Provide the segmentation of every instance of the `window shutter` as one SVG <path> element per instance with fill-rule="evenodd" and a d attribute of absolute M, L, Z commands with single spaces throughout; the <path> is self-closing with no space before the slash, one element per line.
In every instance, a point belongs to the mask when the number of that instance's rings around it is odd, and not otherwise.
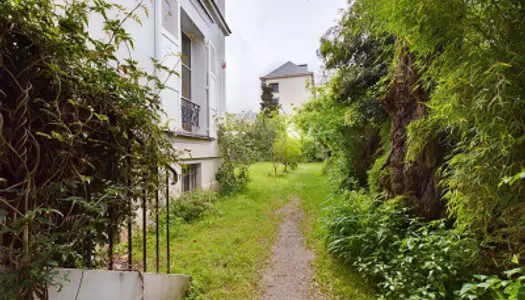
<path fill-rule="evenodd" d="M 215 76 L 217 76 L 217 64 L 216 51 L 214 46 L 212 45 L 214 44 L 210 44 L 210 72 Z"/>
<path fill-rule="evenodd" d="M 216 51 L 212 43 L 209 43 L 208 46 L 209 63 L 208 70 L 208 94 L 209 118 L 210 116 L 209 125 L 209 134 L 212 138 L 217 136 L 216 116 L 217 118 L 219 113 L 218 109 L 217 92 L 216 66 L 217 62 L 216 55 Z"/>
<path fill-rule="evenodd" d="M 178 0 L 162 0 L 162 17 L 163 15 L 162 23 L 163 29 L 170 33 L 174 37 L 178 39 L 179 37 L 179 28 L 178 23 L 179 19 L 178 18 L 179 11 Z"/>

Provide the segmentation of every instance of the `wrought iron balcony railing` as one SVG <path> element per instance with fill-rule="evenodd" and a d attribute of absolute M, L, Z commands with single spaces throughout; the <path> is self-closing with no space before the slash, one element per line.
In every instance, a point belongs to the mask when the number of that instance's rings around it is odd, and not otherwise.
<path fill-rule="evenodd" d="M 181 104 L 182 116 L 182 125 L 183 129 L 187 131 L 192 132 L 194 127 L 199 127 L 199 120 L 200 106 L 192 102 L 185 99 L 180 99 L 182 100 Z"/>

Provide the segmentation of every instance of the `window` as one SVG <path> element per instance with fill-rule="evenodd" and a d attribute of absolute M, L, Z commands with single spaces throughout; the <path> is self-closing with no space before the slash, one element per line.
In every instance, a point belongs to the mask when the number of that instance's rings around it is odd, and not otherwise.
<path fill-rule="evenodd" d="M 187 192 L 196 190 L 198 186 L 198 173 L 200 165 L 201 164 L 191 164 L 183 166 L 182 173 L 182 192 Z"/>
<path fill-rule="evenodd" d="M 187 100 L 191 102 L 191 77 L 192 69 L 191 71 L 192 49 L 191 40 L 188 35 L 187 36 L 183 31 L 182 36 L 182 72 L 181 76 L 182 88 L 182 97 Z"/>
<path fill-rule="evenodd" d="M 273 93 L 279 93 L 279 83 L 270 83 L 269 86 L 272 90 Z"/>

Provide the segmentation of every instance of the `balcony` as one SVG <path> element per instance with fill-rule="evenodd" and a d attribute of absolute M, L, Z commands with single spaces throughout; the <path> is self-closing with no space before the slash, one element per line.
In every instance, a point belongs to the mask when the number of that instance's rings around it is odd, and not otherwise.
<path fill-rule="evenodd" d="M 199 127 L 199 120 L 200 106 L 192 102 L 182 98 L 181 106 L 182 114 L 182 128 L 189 132 L 195 132 Z"/>

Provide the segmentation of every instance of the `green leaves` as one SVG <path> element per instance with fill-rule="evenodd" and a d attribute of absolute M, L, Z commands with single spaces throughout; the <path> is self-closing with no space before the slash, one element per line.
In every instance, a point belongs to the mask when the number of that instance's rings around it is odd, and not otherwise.
<path fill-rule="evenodd" d="M 513 176 L 509 177 L 504 177 L 500 183 L 499 183 L 498 187 L 502 187 L 504 185 L 513 185 L 517 182 L 522 182 L 520 181 L 525 180 L 525 169 L 522 170 L 522 171 Z"/>
<path fill-rule="evenodd" d="M 454 286 L 459 286 L 462 280 L 469 279 L 470 269 L 476 261 L 477 249 L 475 242 L 471 237 L 458 231 L 446 229 L 444 220 L 426 224 L 409 216 L 407 212 L 395 204 L 376 202 L 371 195 L 362 192 L 349 192 L 343 197 L 333 202 L 326 222 L 328 233 L 327 240 L 328 250 L 332 255 L 363 275 L 364 278 L 377 285 L 382 298 L 387 299 L 450 299 Z"/>
<path fill-rule="evenodd" d="M 0 189 L 4 190 L 1 201 L 1 229 L 11 242 L 7 245 L 10 255 L 5 264 L 16 271 L 0 278 L 0 293 L 8 298 L 30 298 L 44 286 L 57 284 L 52 275 L 52 267 L 83 267 L 82 258 L 88 238 L 93 242 L 93 248 L 105 249 L 110 233 L 116 233 L 127 215 L 126 201 L 128 197 L 138 198 L 144 190 L 149 196 L 162 187 L 157 183 L 166 181 L 159 177 L 158 169 L 177 160 L 175 149 L 165 133 L 166 129 L 160 122 L 163 113 L 160 106 L 159 93 L 163 83 L 154 75 L 157 68 L 168 74 L 175 73 L 157 62 L 151 75 L 141 68 L 136 61 L 117 56 L 118 47 L 133 47 L 131 35 L 123 29 L 126 22 L 140 22 L 139 14 L 149 14 L 141 5 L 131 10 L 104 0 L 62 2 L 51 0 L 25 0 L 21 1 L 0 1 L 0 82 L 0 96 L 2 100 L 2 114 L 0 118 L 0 167 L 3 173 Z M 103 25 L 109 38 L 105 41 L 95 40 L 87 29 L 88 19 L 93 17 Z M 95 257 L 94 265 L 105 264 L 106 257 Z M 31 264 L 22 263 L 30 255 Z M 23 236 L 24 231 L 30 235 L 28 239 Z"/>
<path fill-rule="evenodd" d="M 477 282 L 466 283 L 456 294 L 460 299 L 509 299 L 518 300 L 525 299 L 525 268 L 519 267 L 504 272 L 506 280 L 501 279 L 500 277 L 479 275 L 474 276 Z M 519 264 L 516 254 L 513 259 L 514 263 Z"/>
<path fill-rule="evenodd" d="M 218 139 L 223 159 L 223 162 L 216 175 L 217 179 L 221 185 L 221 193 L 226 194 L 237 192 L 245 188 L 249 180 L 248 167 L 257 160 L 257 148 L 253 133 L 254 126 L 247 121 L 236 117 L 232 115 L 228 115 L 223 120 L 219 120 L 218 135 Z"/>

